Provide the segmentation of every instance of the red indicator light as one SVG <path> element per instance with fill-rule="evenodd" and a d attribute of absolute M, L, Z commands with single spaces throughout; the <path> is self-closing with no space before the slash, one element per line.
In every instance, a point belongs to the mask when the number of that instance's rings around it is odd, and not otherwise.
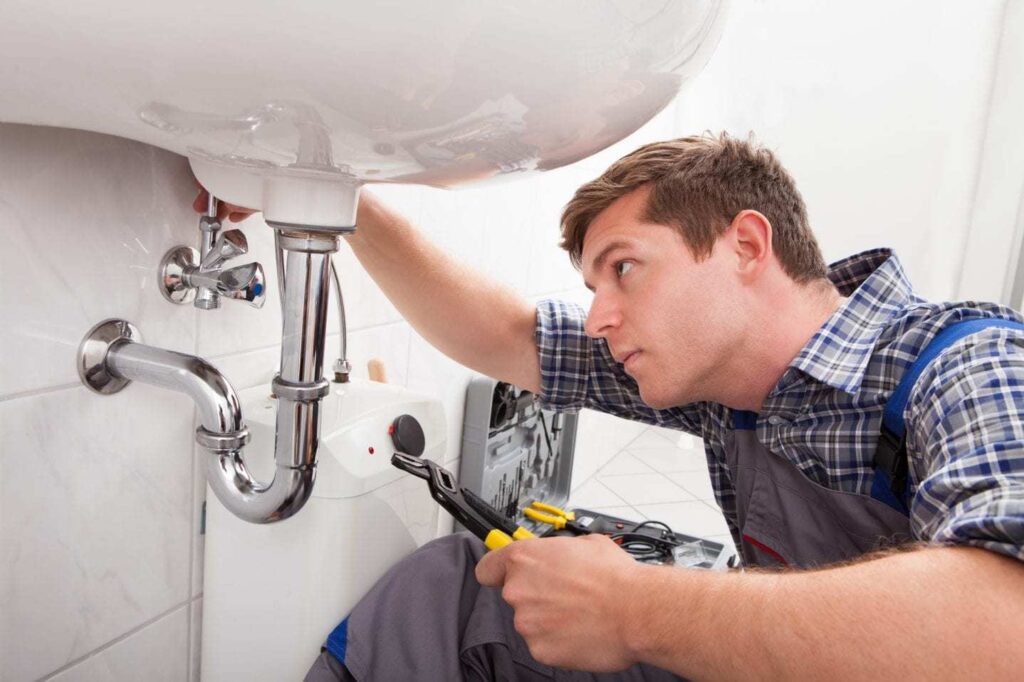
<path fill-rule="evenodd" d="M 375 451 L 373 447 L 371 445 L 368 449 L 369 454 L 372 455 L 373 455 Z"/>

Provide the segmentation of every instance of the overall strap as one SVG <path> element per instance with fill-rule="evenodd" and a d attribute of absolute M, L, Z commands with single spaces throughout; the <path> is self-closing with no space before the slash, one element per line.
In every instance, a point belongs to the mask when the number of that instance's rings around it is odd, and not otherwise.
<path fill-rule="evenodd" d="M 997 328 L 1009 328 L 1024 330 L 1024 324 L 1016 321 L 998 318 L 982 318 L 956 322 L 945 328 L 931 340 L 908 369 L 904 373 L 896 389 L 886 403 L 880 435 L 874 458 L 875 474 L 870 496 L 909 516 L 909 505 L 907 481 L 909 468 L 906 446 L 906 429 L 904 413 L 912 388 L 926 367 L 943 351 L 961 339 L 984 329 Z"/>

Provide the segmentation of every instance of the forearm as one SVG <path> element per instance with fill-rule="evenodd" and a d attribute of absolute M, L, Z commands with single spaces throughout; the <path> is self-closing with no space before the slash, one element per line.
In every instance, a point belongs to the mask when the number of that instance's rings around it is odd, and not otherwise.
<path fill-rule="evenodd" d="M 540 390 L 539 364 L 534 336 L 536 309 L 527 300 L 454 259 L 424 237 L 403 217 L 389 210 L 371 197 L 366 197 L 360 206 L 359 229 L 347 241 L 364 267 L 399 311 L 426 340 L 454 360 L 475 370 L 536 392 Z"/>
<path fill-rule="evenodd" d="M 800 679 L 885 678 L 891 676 L 934 679 L 957 678 L 1008 679 L 1024 667 L 1024 564 L 980 549 L 936 547 L 891 555 L 838 568 L 804 572 L 723 574 L 666 570 L 646 567 L 638 571 L 635 590 L 639 596 L 629 618 L 635 635 L 634 648 L 639 659 L 697 679 L 747 678 Z"/>

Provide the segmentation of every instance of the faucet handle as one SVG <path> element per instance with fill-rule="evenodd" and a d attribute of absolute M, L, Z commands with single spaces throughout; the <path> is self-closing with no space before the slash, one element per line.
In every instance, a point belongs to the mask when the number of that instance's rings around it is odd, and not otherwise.
<path fill-rule="evenodd" d="M 208 253 L 204 255 L 200 264 L 200 270 L 207 271 L 216 269 L 227 260 L 247 253 L 248 249 L 247 240 L 242 231 L 237 228 L 220 233 Z"/>
<path fill-rule="evenodd" d="M 244 301 L 257 308 L 261 308 L 265 302 L 266 292 L 266 281 L 263 267 L 258 263 L 251 263 L 223 270 L 217 277 L 218 282 L 217 289 L 221 295 L 232 299 Z"/>

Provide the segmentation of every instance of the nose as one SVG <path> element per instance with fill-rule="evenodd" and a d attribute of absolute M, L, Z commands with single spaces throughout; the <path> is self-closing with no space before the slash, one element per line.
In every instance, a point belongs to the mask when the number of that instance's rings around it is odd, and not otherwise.
<path fill-rule="evenodd" d="M 588 336 L 595 338 L 606 338 L 611 331 L 620 326 L 622 321 L 620 308 L 615 300 L 610 296 L 597 293 L 593 299 L 585 323 L 585 331 Z"/>

